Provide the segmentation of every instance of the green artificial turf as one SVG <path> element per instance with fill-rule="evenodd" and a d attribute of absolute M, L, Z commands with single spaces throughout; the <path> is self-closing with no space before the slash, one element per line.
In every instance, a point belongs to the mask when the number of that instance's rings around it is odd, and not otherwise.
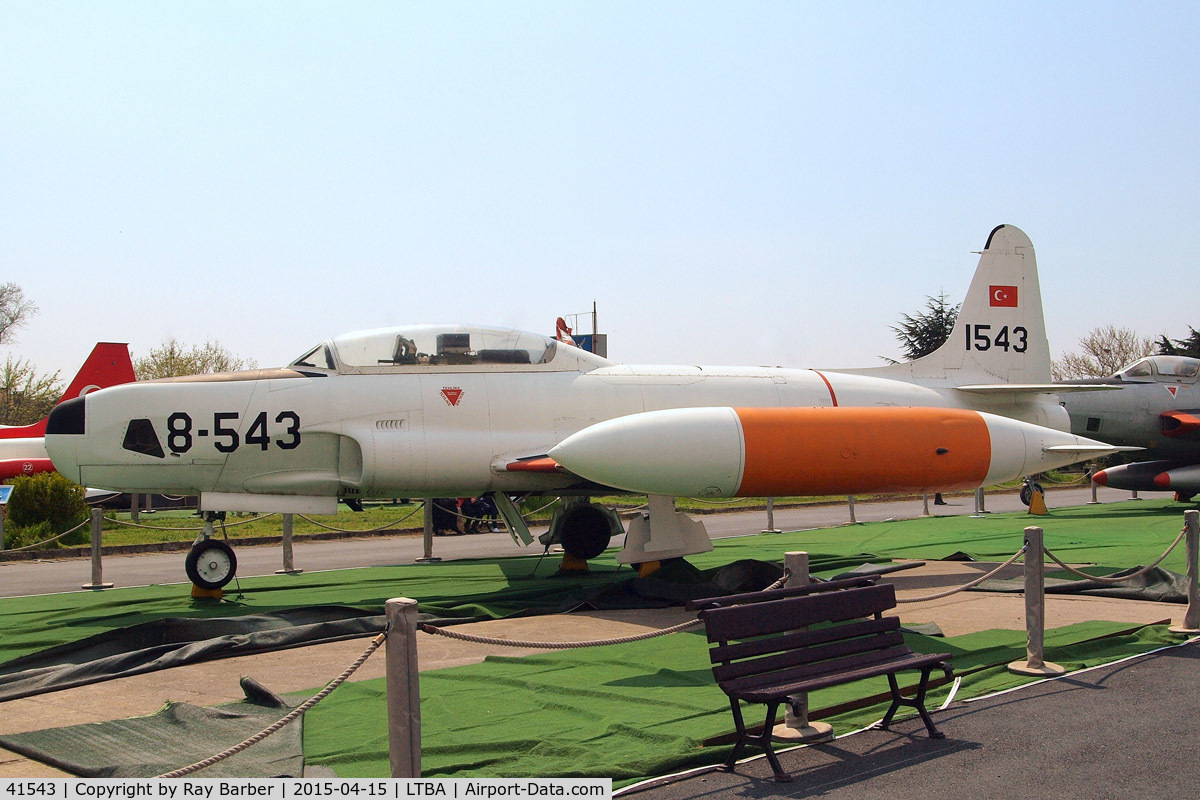
<path fill-rule="evenodd" d="M 222 602 L 192 600 L 188 584 L 141 587 L 0 599 L 0 660 L 4 661 L 111 630 L 163 618 L 237 616 L 313 606 L 343 606 L 382 613 L 384 601 L 397 596 L 419 599 L 422 611 L 443 617 L 499 617 L 570 610 L 596 593 L 633 575 L 630 569 L 617 567 L 614 548 L 593 561 L 589 576 L 554 577 L 558 559 L 527 557 L 442 562 L 438 564 L 378 567 L 241 579 L 241 599 L 232 587 Z M 1150 563 L 1162 553 L 1182 528 L 1183 506 L 1169 501 L 1131 501 L 1058 510 L 1043 518 L 1021 513 L 992 514 L 980 519 L 963 516 L 938 517 L 714 540 L 714 551 L 686 557 L 697 570 L 709 570 L 746 558 L 780 563 L 786 550 L 810 551 L 813 574 L 827 576 L 865 562 L 896 558 L 937 559 L 962 551 L 981 561 L 1004 561 L 1022 546 L 1024 526 L 1035 524 L 1044 528 L 1046 546 L 1066 560 L 1118 569 Z M 1180 573 L 1186 571 L 1183 547 L 1177 548 L 1161 566 Z"/>

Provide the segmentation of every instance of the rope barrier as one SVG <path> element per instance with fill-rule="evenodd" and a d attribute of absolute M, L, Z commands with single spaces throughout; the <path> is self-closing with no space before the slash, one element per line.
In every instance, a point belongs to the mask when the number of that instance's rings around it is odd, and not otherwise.
<path fill-rule="evenodd" d="M 334 532 L 347 533 L 373 533 L 385 531 L 403 522 L 411 517 L 421 510 L 422 506 L 418 505 L 404 516 L 399 519 L 380 527 L 368 529 L 347 529 L 339 528 L 325 524 L 302 514 L 297 515 L 302 519 L 310 523 Z"/>
<path fill-rule="evenodd" d="M 342 673 L 317 694 L 265 729 L 234 746 L 213 756 L 180 769 L 157 776 L 157 778 L 177 778 L 186 776 L 220 762 L 256 744 L 279 730 L 305 713 L 326 697 L 346 680 L 383 644 L 387 635 L 386 630 L 374 638 L 366 650 Z"/>
<path fill-rule="evenodd" d="M 458 511 L 438 506 L 444 511 L 454 517 L 465 521 L 486 522 L 496 524 L 502 520 L 499 517 L 493 518 L 482 518 L 469 516 Z M 523 513 L 522 516 L 530 518 L 540 513 L 561 500 L 561 497 L 556 497 L 545 505 L 535 510 Z"/>
<path fill-rule="evenodd" d="M 1183 539 L 1187 531 L 1187 526 L 1185 525 L 1176 539 L 1158 559 L 1149 565 L 1134 573 L 1117 577 L 1113 576 L 1093 576 L 1066 564 L 1048 549 L 1044 550 L 1045 554 L 1060 567 L 1069 572 L 1085 579 L 1114 584 L 1130 580 L 1145 575 L 1158 566 L 1179 544 Z"/>
<path fill-rule="evenodd" d="M 897 599 L 897 604 L 931 601 L 945 598 L 974 587 L 997 574 L 1017 561 L 1028 550 L 1028 545 L 1024 545 L 1021 549 L 1005 562 L 1001 564 L 989 572 L 961 586 L 933 595 L 911 598 Z"/>
<path fill-rule="evenodd" d="M 1038 483 L 1042 483 L 1053 488 L 1058 488 L 1082 485 L 1091 482 L 1091 473 L 1084 473 L 1081 477 L 1068 480 L 1059 481 L 1049 477 L 1045 477 Z"/>
<path fill-rule="evenodd" d="M 561 497 L 555 497 L 553 500 L 541 507 L 532 511 L 526 512 L 522 516 L 531 517 L 544 511 L 561 500 Z"/>
<path fill-rule="evenodd" d="M 74 527 L 49 539 L 32 544 L 14 548 L 6 548 L 0 552 L 17 552 L 36 548 L 42 545 L 54 542 L 74 532 L 79 530 L 89 524 L 90 520 L 85 521 Z"/>
<path fill-rule="evenodd" d="M 634 635 L 603 640 L 567 642 L 526 641 L 495 638 L 462 633 L 428 624 L 419 624 L 418 629 L 426 633 L 439 635 L 458 640 L 480 644 L 553 650 L 558 649 L 574 649 L 627 643 L 645 640 L 682 631 L 700 624 L 701 619 L 694 619 L 665 628 Z M 762 591 L 768 591 L 781 588 L 787 581 L 788 575 L 785 570 L 785 575 Z"/>
<path fill-rule="evenodd" d="M 115 518 L 105 518 L 105 522 L 110 522 L 122 526 L 150 530 L 178 532 L 185 532 L 202 531 L 205 527 L 175 527 L 151 526 L 122 520 Z M 256 516 L 245 520 L 241 520 L 234 522 L 222 522 L 222 527 L 233 527 L 247 524 L 265 519 L 275 515 L 276 514 L 270 513 Z"/>
<path fill-rule="evenodd" d="M 427 624 L 419 624 L 418 629 L 426 633 L 435 634 L 462 641 L 481 644 L 539 649 L 573 649 L 629 643 L 675 633 L 700 624 L 701 619 L 693 619 L 670 627 L 640 634 L 603 640 L 577 642 L 555 642 L 511 640 L 461 633 Z"/>

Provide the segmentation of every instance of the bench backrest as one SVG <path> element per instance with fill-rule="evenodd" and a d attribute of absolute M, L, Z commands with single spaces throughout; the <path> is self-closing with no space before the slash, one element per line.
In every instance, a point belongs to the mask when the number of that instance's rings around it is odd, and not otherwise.
<path fill-rule="evenodd" d="M 787 670 L 802 674 L 817 674 L 825 670 L 820 663 L 837 660 L 857 665 L 885 659 L 904 648 L 898 617 L 882 617 L 882 612 L 896 606 L 894 585 L 883 584 L 866 587 L 702 611 L 699 616 L 704 620 L 709 641 L 717 644 L 709 652 L 717 682 L 734 681 L 740 686 L 756 683 L 756 677 Z M 815 630 L 796 630 L 821 623 L 833 623 Z"/>

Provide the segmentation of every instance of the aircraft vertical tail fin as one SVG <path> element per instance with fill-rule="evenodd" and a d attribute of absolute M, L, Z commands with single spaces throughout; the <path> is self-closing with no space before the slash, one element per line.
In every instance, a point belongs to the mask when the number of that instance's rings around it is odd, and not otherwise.
<path fill-rule="evenodd" d="M 1050 352 L 1045 326 L 1034 248 L 1028 236 L 1016 226 L 999 225 L 989 236 L 951 335 L 938 350 L 913 362 L 853 372 L 916 382 L 929 386 L 953 387 L 983 384 L 1046 384 L 1051 381 Z"/>
<path fill-rule="evenodd" d="M 79 397 L 93 390 L 130 382 L 136 380 L 127 344 L 119 343 L 99 342 L 94 348 L 58 402 L 62 402 Z M 0 429 L 0 438 L 12 438 L 41 437 L 45 435 L 46 419 L 30 425 Z"/>

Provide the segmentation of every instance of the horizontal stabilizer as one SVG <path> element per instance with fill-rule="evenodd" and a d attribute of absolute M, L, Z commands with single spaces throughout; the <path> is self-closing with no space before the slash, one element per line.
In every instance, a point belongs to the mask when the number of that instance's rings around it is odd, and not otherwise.
<path fill-rule="evenodd" d="M 1044 452 L 1062 453 L 1067 454 L 1072 453 L 1085 454 L 1094 453 L 1100 455 L 1106 455 L 1117 452 L 1139 451 L 1145 449 L 1144 447 L 1130 446 L 1117 446 L 1100 443 L 1082 444 L 1056 445 L 1050 445 L 1042 448 Z"/>
<path fill-rule="evenodd" d="M 1057 394 L 1081 392 L 1108 391 L 1123 388 L 1119 385 L 1111 384 L 974 384 L 955 387 L 958 391 L 976 394 L 991 395 L 1049 394 Z"/>

